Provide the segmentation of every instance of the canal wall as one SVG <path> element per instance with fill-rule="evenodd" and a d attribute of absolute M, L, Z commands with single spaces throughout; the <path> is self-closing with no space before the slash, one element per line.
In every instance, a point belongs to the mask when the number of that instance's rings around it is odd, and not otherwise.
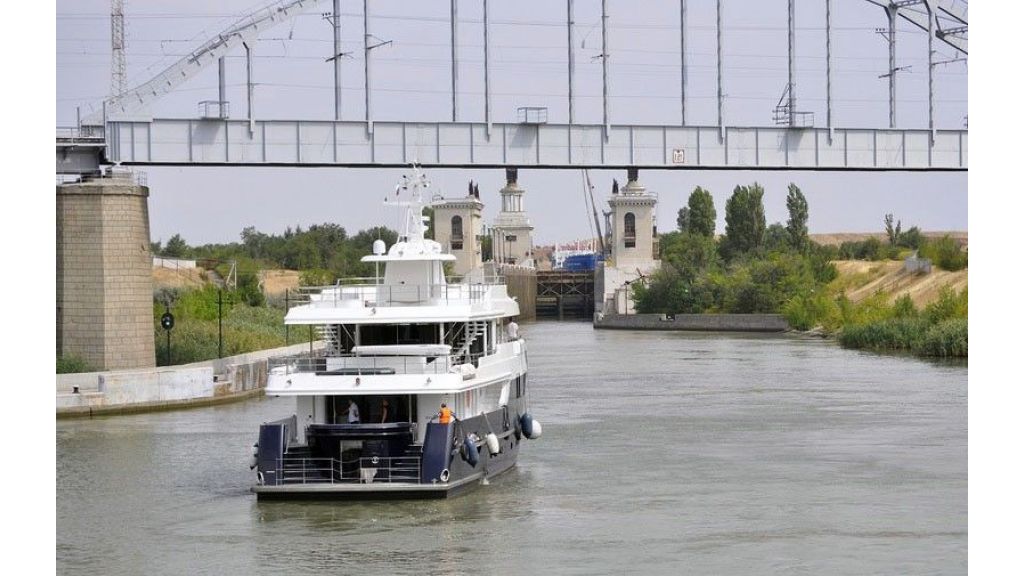
<path fill-rule="evenodd" d="M 656 314 L 631 314 L 625 315 L 596 313 L 594 319 L 594 327 L 601 329 L 702 331 L 774 332 L 783 332 L 790 329 L 788 323 L 782 315 L 776 314 L 678 314 L 674 315 Z"/>
<path fill-rule="evenodd" d="M 267 384 L 267 359 L 309 353 L 310 343 L 295 345 L 184 365 L 144 369 L 118 370 L 56 375 L 56 413 L 58 418 L 162 410 L 220 403 L 246 398 L 260 394 Z M 322 343 L 318 342 L 313 345 L 314 350 L 322 349 Z"/>
<path fill-rule="evenodd" d="M 515 298 L 519 304 L 520 314 L 515 318 L 518 322 L 536 320 L 537 293 L 537 272 L 535 268 L 515 265 L 501 265 L 499 271 L 505 282 L 509 296 Z"/>

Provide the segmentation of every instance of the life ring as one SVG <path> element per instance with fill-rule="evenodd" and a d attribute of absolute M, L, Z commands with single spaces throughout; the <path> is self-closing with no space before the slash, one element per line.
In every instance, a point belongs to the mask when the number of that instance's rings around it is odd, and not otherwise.
<path fill-rule="evenodd" d="M 449 468 L 448 470 L 447 468 L 442 470 L 439 477 L 442 482 L 448 482 L 450 475 Z"/>

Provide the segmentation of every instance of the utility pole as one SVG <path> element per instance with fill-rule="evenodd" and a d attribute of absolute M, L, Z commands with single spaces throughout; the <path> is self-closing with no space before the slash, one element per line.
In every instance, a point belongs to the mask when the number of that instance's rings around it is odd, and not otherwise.
<path fill-rule="evenodd" d="M 226 99 L 227 101 L 226 90 L 226 68 L 225 59 L 222 55 L 218 60 L 218 112 L 220 118 L 225 118 L 228 116 L 225 109 Z"/>
<path fill-rule="evenodd" d="M 896 19 L 898 8 L 891 3 L 886 9 L 888 20 L 889 62 L 889 93 L 890 111 L 889 118 L 890 128 L 896 127 L 896 63 Z"/>
<path fill-rule="evenodd" d="M 218 358 L 223 358 L 223 341 L 222 318 L 223 313 L 222 310 L 223 299 L 222 294 L 222 289 L 218 289 Z"/>
<path fill-rule="evenodd" d="M 791 127 L 795 125 L 796 111 L 795 69 L 795 0 L 789 0 L 788 3 L 788 98 L 789 118 L 789 124 Z"/>
<path fill-rule="evenodd" d="M 681 125 L 686 126 L 686 86 L 687 82 L 686 73 L 686 15 L 687 11 L 686 0 L 680 0 L 680 74 L 681 82 L 680 86 L 681 108 Z"/>
<path fill-rule="evenodd" d="M 254 131 L 253 98 L 254 94 L 252 76 L 252 53 L 250 45 L 246 41 L 243 45 L 245 49 L 246 61 L 247 105 L 247 113 L 249 137 L 252 138 Z"/>
<path fill-rule="evenodd" d="M 372 50 L 386 45 L 391 44 L 392 40 L 385 41 L 369 33 L 368 22 L 369 24 L 368 11 L 368 0 L 363 0 L 363 6 L 364 28 L 364 83 L 365 105 L 365 116 L 367 136 L 372 136 L 373 130 L 371 88 L 371 77 L 370 54 Z M 370 44 L 370 38 L 377 40 L 376 44 Z"/>
<path fill-rule="evenodd" d="M 368 0 L 363 0 L 363 6 L 364 28 L 364 87 L 365 109 L 365 118 L 368 135 L 372 135 L 373 131 L 372 127 L 371 100 L 370 91 L 371 93 L 370 74 L 370 48 L 369 44 L 370 34 L 368 28 Z"/>
<path fill-rule="evenodd" d="M 603 120 L 605 141 L 609 141 L 610 133 L 609 106 L 608 67 L 608 60 L 609 56 L 608 49 L 608 41 L 607 24 L 608 20 L 607 7 L 607 0 L 602 0 L 602 52 L 601 56 L 602 62 L 603 92 Z"/>
<path fill-rule="evenodd" d="M 111 0 L 111 97 L 117 97 L 124 93 L 126 86 L 126 63 L 125 50 L 126 46 L 124 14 L 125 10 L 125 0 Z"/>
<path fill-rule="evenodd" d="M 828 142 L 832 144 L 833 132 L 832 97 L 832 62 L 831 39 L 832 6 L 833 0 L 825 0 L 826 16 L 826 110 L 827 116 Z"/>
<path fill-rule="evenodd" d="M 722 67 L 723 69 L 722 56 L 723 49 L 722 32 L 722 0 L 717 0 L 716 5 L 716 27 L 717 49 L 717 109 L 719 132 L 720 140 L 724 140 L 723 100 Z"/>
<path fill-rule="evenodd" d="M 332 20 L 334 49 L 334 90 L 335 112 L 335 120 L 341 120 L 342 116 L 341 66 L 341 21 L 340 0 L 334 0 Z"/>
<path fill-rule="evenodd" d="M 489 29 L 489 11 L 488 0 L 483 0 L 483 23 L 484 45 L 484 82 L 485 104 L 485 112 L 486 134 L 489 140 L 491 132 L 491 105 L 489 79 L 489 69 L 490 65 L 489 52 L 489 39 L 488 35 Z"/>
<path fill-rule="evenodd" d="M 573 91 L 574 79 L 574 66 L 575 62 L 574 53 L 574 40 L 573 25 L 574 27 L 573 15 L 574 11 L 573 6 L 573 0 L 567 0 L 567 26 L 568 66 L 568 106 L 569 124 L 572 125 L 575 119 L 574 112 Z"/>
<path fill-rule="evenodd" d="M 457 48 L 458 0 L 451 0 L 450 8 L 451 50 L 452 115 L 452 121 L 457 123 L 458 117 L 458 71 Z"/>

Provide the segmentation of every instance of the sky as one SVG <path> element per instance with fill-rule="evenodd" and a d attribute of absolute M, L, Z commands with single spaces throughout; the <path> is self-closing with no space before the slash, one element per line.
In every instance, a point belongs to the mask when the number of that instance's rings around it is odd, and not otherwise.
<path fill-rule="evenodd" d="M 236 241 L 246 225 L 275 234 L 287 228 L 334 221 L 353 232 L 396 219 L 380 202 L 404 171 L 377 169 L 144 167 L 150 188 L 151 236 L 156 242 L 179 232 L 190 244 Z M 798 185 L 809 200 L 811 233 L 882 231 L 885 213 L 926 230 L 967 230 L 967 173 L 866 173 L 644 170 L 640 181 L 659 196 L 658 229 L 673 230 L 676 214 L 696 185 L 710 190 L 716 201 L 719 233 L 724 231 L 724 205 L 735 186 L 757 182 L 764 186 L 767 222 L 785 222 L 785 192 L 790 181 Z M 371 0 L 369 33 L 393 43 L 372 52 L 374 119 L 443 121 L 451 117 L 449 1 Z M 511 121 L 518 106 L 546 106 L 552 123 L 567 121 L 567 62 L 565 2 L 490 1 L 492 115 L 496 121 Z M 673 124 L 680 122 L 678 1 L 638 2 L 609 1 L 609 56 L 612 123 Z M 328 0 L 290 22 L 264 32 L 255 47 L 255 115 L 269 119 L 333 119 L 333 67 L 324 61 L 332 49 L 332 29 L 321 13 L 332 8 Z M 786 1 L 724 1 L 724 113 L 726 125 L 771 126 L 771 112 L 787 82 Z M 836 127 L 888 127 L 888 115 L 887 44 L 875 30 L 886 25 L 883 11 L 863 0 L 835 0 L 833 16 L 833 107 Z M 159 2 L 127 1 L 128 85 L 141 83 L 237 18 L 261 5 L 245 0 Z M 109 4 L 106 0 L 58 0 L 56 7 L 56 115 L 58 125 L 73 125 L 79 109 L 83 116 L 96 108 L 110 87 Z M 519 170 L 537 245 L 592 236 L 592 215 L 587 211 L 580 170 Z M 692 125 L 712 125 L 717 122 L 714 1 L 689 0 L 687 33 L 687 122 Z M 825 125 L 824 2 L 797 1 L 797 108 L 815 114 L 816 125 Z M 600 0 L 575 0 L 576 116 L 579 122 L 601 122 Z M 897 83 L 897 125 L 902 128 L 927 128 L 926 34 L 901 20 L 897 32 Z M 483 120 L 482 2 L 459 1 L 459 120 Z M 342 0 L 343 59 L 343 118 L 363 119 L 362 1 Z M 967 65 L 963 60 L 936 67 L 936 127 L 962 129 L 967 117 Z M 480 183 L 485 222 L 497 215 L 503 170 L 428 170 L 435 188 L 448 196 L 462 195 L 469 179 Z M 156 117 L 194 117 L 199 100 L 217 99 L 217 67 L 209 68 L 158 103 L 152 111 Z M 228 97 L 234 111 L 245 110 L 244 58 L 241 53 L 228 57 Z M 613 178 L 623 182 L 626 174 L 604 169 L 590 172 L 598 202 L 605 207 Z M 937 60 L 953 60 L 954 50 L 936 42 Z"/>

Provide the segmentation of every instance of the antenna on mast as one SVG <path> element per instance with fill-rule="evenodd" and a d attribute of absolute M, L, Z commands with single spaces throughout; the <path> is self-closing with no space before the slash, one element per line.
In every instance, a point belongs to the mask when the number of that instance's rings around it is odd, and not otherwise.
<path fill-rule="evenodd" d="M 398 198 L 402 191 L 412 191 L 408 199 L 390 202 L 385 198 L 385 204 L 405 207 L 404 224 L 405 228 L 403 237 L 406 242 L 422 242 L 425 237 L 427 216 L 423 214 L 424 203 L 422 189 L 429 188 L 430 183 L 417 164 L 413 164 L 413 176 L 403 175 L 401 182 L 395 187 L 395 194 Z"/>

